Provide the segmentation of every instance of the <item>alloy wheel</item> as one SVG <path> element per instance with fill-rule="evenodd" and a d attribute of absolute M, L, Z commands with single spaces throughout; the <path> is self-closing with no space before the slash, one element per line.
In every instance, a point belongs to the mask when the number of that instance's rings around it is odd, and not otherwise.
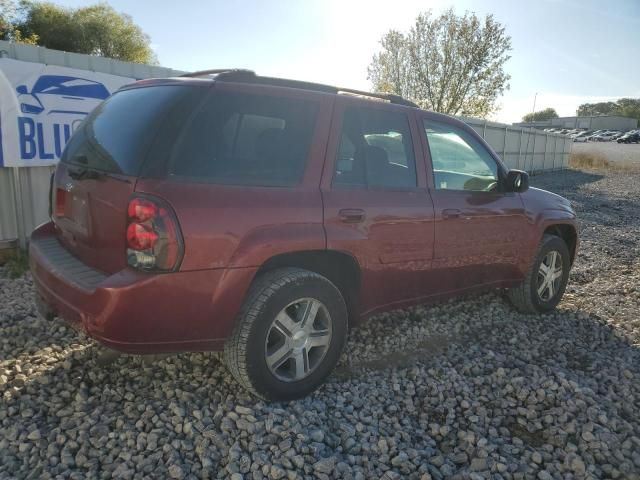
<path fill-rule="evenodd" d="M 562 283 L 563 272 L 562 257 L 559 252 L 552 250 L 547 253 L 540 264 L 538 272 L 537 283 L 537 292 L 540 299 L 546 302 L 551 301 L 558 292 Z"/>
<path fill-rule="evenodd" d="M 266 363 L 271 373 L 281 381 L 290 382 L 300 381 L 308 376 L 320 365 L 330 346 L 332 334 L 331 319 L 327 309 L 323 303 L 316 299 L 310 298 L 301 298 L 287 305 L 274 319 L 268 331 L 265 343 L 265 357 Z"/>

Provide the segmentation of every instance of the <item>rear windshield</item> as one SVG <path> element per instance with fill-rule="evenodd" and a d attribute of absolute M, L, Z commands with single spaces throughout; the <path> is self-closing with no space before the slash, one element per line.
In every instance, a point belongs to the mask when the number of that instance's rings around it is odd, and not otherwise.
<path fill-rule="evenodd" d="M 269 96 L 229 93 L 213 93 L 204 103 L 189 126 L 185 128 L 175 146 L 168 174 L 192 180 L 237 185 L 288 186 L 298 184 L 303 176 L 318 109 L 317 103 L 311 101 Z"/>
<path fill-rule="evenodd" d="M 67 163 L 80 165 L 107 172 L 134 176 L 138 175 L 146 153 L 161 127 L 172 114 L 175 106 L 183 104 L 186 97 L 202 94 L 201 89 L 185 86 L 153 86 L 119 91 L 97 107 L 78 127 L 68 143 L 60 161 Z"/>

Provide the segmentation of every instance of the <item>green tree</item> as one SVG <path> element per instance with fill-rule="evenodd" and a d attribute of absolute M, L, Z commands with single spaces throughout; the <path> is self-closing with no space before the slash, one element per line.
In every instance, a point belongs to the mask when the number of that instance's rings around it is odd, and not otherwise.
<path fill-rule="evenodd" d="M 10 40 L 13 29 L 13 25 L 16 12 L 16 3 L 12 0 L 0 0 L 0 40 Z"/>
<path fill-rule="evenodd" d="M 588 103 L 582 104 L 578 107 L 577 114 L 579 116 L 604 115 L 609 115 L 617 113 L 617 106 L 615 102 L 600 102 L 598 103 Z"/>
<path fill-rule="evenodd" d="M 554 108 L 546 108 L 546 109 L 524 115 L 522 119 L 525 122 L 541 121 L 553 119 L 559 117 L 557 113 Z"/>
<path fill-rule="evenodd" d="M 586 103 L 579 106 L 577 112 L 577 116 L 617 115 L 638 119 L 640 122 L 640 99 L 628 98 L 622 98 L 614 102 L 610 102 Z"/>
<path fill-rule="evenodd" d="M 640 99 L 626 98 L 621 98 L 616 102 L 618 114 L 622 115 L 622 116 L 634 118 L 640 121 Z"/>
<path fill-rule="evenodd" d="M 36 45 L 39 37 L 35 34 L 25 35 L 20 31 L 16 25 L 20 9 L 14 0 L 0 0 L 0 40 L 6 40 L 21 43 Z"/>
<path fill-rule="evenodd" d="M 38 45 L 53 49 L 101 56 L 138 63 L 158 63 L 155 56 L 149 45 L 149 38 L 133 20 L 129 15 L 119 13 L 106 3 L 99 3 L 95 5 L 75 9 L 65 8 L 50 2 L 38 2 L 31 0 L 23 0 L 21 4 L 23 12 L 21 20 L 15 25 L 23 35 L 38 35 Z"/>
<path fill-rule="evenodd" d="M 421 107 L 445 113 L 485 117 L 496 110 L 497 99 L 509 88 L 508 82 L 510 77 L 504 70 L 504 64 L 510 58 L 508 53 L 511 49 L 511 41 L 503 26 L 490 15 L 482 19 L 471 12 L 460 16 L 450 9 L 435 18 L 430 11 L 419 15 L 410 31 L 405 33 L 391 30 L 382 37 L 380 51 L 374 55 L 368 69 L 368 77 L 372 82 L 374 91 L 401 95 L 418 103 Z"/>

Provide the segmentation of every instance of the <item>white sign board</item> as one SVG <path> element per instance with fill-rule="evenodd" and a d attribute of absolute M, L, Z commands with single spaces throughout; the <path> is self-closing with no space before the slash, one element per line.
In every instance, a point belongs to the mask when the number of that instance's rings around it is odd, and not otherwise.
<path fill-rule="evenodd" d="M 125 84 L 132 83 L 136 79 L 51 65 L 0 58 L 0 167 L 12 167 L 45 166 L 57 163 L 65 146 L 73 131 L 85 116 L 112 93 Z"/>

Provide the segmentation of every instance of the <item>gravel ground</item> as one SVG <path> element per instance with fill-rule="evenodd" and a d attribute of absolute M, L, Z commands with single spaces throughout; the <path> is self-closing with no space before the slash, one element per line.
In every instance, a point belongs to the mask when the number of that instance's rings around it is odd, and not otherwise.
<path fill-rule="evenodd" d="M 495 293 L 381 315 L 353 332 L 344 360 L 327 385 L 308 398 L 286 404 L 265 404 L 242 392 L 213 354 L 185 354 L 151 362 L 132 356 L 122 356 L 108 363 L 96 345 L 60 323 L 38 320 L 32 300 L 32 283 L 28 276 L 13 280 L 0 277 L 0 478 L 240 478 L 467 479 L 494 478 L 519 479 L 640 478 L 640 174 L 559 172 L 532 177 L 532 183 L 565 195 L 573 201 L 582 219 L 582 244 L 566 296 L 556 313 L 537 317 L 518 315 Z"/>

